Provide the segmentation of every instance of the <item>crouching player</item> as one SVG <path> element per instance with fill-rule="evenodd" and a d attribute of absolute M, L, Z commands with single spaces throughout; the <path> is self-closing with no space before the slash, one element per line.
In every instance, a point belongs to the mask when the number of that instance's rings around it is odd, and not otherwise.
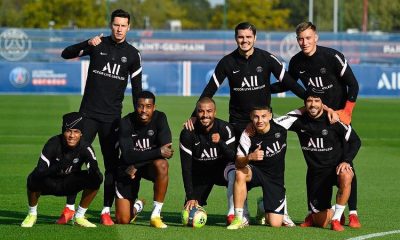
<path fill-rule="evenodd" d="M 292 116 L 289 114 L 275 120 L 278 123 L 297 133 L 305 160 L 308 166 L 306 179 L 308 204 L 312 212 L 310 219 L 311 223 L 306 226 L 311 226 L 326 227 L 331 221 L 331 229 L 337 231 L 345 230 L 339 221 L 343 213 L 351 191 L 351 184 L 354 174 L 351 165 L 361 145 L 361 142 L 358 136 L 352 128 L 341 123 L 330 124 L 326 112 L 323 111 L 322 92 L 311 88 L 306 91 L 305 105 L 306 113 L 300 116 Z M 334 209 L 331 208 L 331 202 L 333 187 L 335 184 L 338 188 Z"/>
<path fill-rule="evenodd" d="M 27 177 L 27 191 L 29 207 L 29 211 L 27 216 L 20 226 L 25 227 L 31 227 L 36 223 L 37 217 L 37 209 L 39 197 L 42 195 L 66 196 L 76 194 L 83 190 L 81 200 L 77 211 L 74 218 L 75 224 L 84 227 L 96 227 L 96 225 L 88 221 L 84 216 L 87 209 L 94 198 L 103 180 L 103 177 L 98 167 L 95 154 L 93 148 L 81 139 L 82 135 L 83 119 L 81 113 L 73 112 L 63 115 L 62 134 L 54 136 L 48 140 L 43 149 L 37 165 L 31 174 Z M 81 170 L 83 164 L 86 164 L 87 170 Z"/>
<path fill-rule="evenodd" d="M 228 176 L 230 171 L 234 172 L 235 168 L 233 164 L 235 157 L 235 138 L 233 129 L 230 124 L 220 119 L 216 118 L 216 106 L 214 100 L 207 97 L 203 97 L 196 103 L 196 118 L 199 120 L 195 122 L 195 126 L 193 132 L 185 128 L 181 131 L 180 138 L 180 152 L 182 172 L 183 179 L 186 196 L 184 209 L 189 210 L 194 207 L 207 205 L 207 199 L 214 185 L 223 186 L 227 186 L 228 209 L 233 208 L 232 195 L 234 178 L 231 177 L 231 184 L 228 183 Z"/>
<path fill-rule="evenodd" d="M 136 216 L 143 209 L 143 202 L 137 199 L 141 177 L 154 182 L 153 209 L 150 219 L 150 226 L 157 228 L 167 228 L 167 226 L 162 220 L 160 215 L 166 194 L 169 179 L 168 174 L 169 165 L 167 160 L 173 156 L 172 141 L 172 135 L 168 124 L 166 115 L 162 112 L 156 110 L 155 99 L 154 94 L 148 91 L 143 91 L 138 94 L 135 106 L 135 112 L 130 113 L 121 119 L 119 134 L 119 140 L 121 155 L 118 165 L 118 170 L 116 188 L 116 221 L 120 224 L 126 224 L 135 220 Z"/>

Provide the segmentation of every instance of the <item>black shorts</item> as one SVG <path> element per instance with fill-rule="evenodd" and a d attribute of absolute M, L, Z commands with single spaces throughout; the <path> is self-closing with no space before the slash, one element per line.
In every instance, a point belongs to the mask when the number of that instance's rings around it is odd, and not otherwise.
<path fill-rule="evenodd" d="M 336 167 L 332 167 L 334 168 L 329 168 L 321 170 L 315 171 L 317 170 L 308 170 L 306 179 L 307 187 L 307 194 L 309 197 L 309 207 L 313 212 L 326 210 L 332 207 L 331 202 L 332 196 L 333 186 L 337 185 L 337 180 Z"/>
<path fill-rule="evenodd" d="M 47 195 L 64 196 L 73 195 L 85 189 L 92 189 L 94 190 L 99 189 L 102 181 L 102 176 L 92 175 L 94 174 L 89 174 L 87 170 L 83 170 L 78 172 L 74 172 L 68 175 L 64 176 L 51 177 L 37 178 L 33 177 L 32 173 L 28 176 L 27 181 L 27 187 L 29 191 L 36 192 L 41 192 L 41 195 Z"/>
<path fill-rule="evenodd" d="M 212 169 L 205 169 L 205 171 L 194 171 L 192 176 L 193 192 L 193 197 L 198 201 L 199 205 L 203 206 L 207 205 L 207 200 L 210 193 L 214 185 L 221 186 L 227 186 L 227 181 L 224 175 L 225 169 L 230 167 L 223 165 L 218 165 Z"/>
<path fill-rule="evenodd" d="M 284 177 L 277 177 L 268 175 L 260 170 L 259 168 L 250 164 L 248 165 L 252 172 L 252 179 L 247 184 L 248 191 L 255 187 L 262 186 L 263 196 L 264 209 L 266 213 L 284 214 L 285 197 Z"/>

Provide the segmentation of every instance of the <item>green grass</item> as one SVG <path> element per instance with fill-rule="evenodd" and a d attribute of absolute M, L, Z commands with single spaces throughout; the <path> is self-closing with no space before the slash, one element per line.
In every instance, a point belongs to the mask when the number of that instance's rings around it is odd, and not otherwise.
<path fill-rule="evenodd" d="M 139 218 L 136 225 L 105 227 L 100 225 L 95 229 L 85 229 L 73 226 L 59 226 L 54 223 L 64 206 L 65 198 L 44 196 L 40 200 L 38 210 L 39 216 L 37 224 L 31 229 L 23 229 L 19 226 L 27 212 L 26 186 L 26 177 L 36 164 L 43 145 L 49 137 L 60 132 L 62 113 L 79 109 L 80 96 L 0 96 L 0 188 L 0 230 L 2 239 L 120 239 L 322 239 L 346 239 L 357 236 L 400 229 L 400 197 L 397 181 L 400 170 L 400 116 L 399 110 L 400 99 L 359 99 L 353 116 L 353 125 L 362 139 L 362 147 L 355 161 L 358 178 L 358 206 L 363 227 L 357 231 L 346 227 L 346 231 L 339 233 L 326 229 L 310 228 L 304 229 L 299 227 L 274 229 L 269 227 L 253 226 L 237 231 L 227 231 L 224 224 L 226 207 L 225 188 L 215 187 L 209 198 L 207 209 L 208 213 L 207 226 L 199 230 L 180 226 L 180 211 L 183 205 L 184 195 L 179 159 L 178 138 L 183 123 L 191 114 L 197 97 L 177 97 L 161 96 L 157 98 L 157 106 L 159 110 L 166 112 L 173 135 L 174 156 L 170 161 L 170 183 L 162 214 L 170 228 L 163 230 L 150 228 L 148 220 L 152 206 L 152 184 L 143 180 L 140 196 L 148 200 L 144 212 Z M 307 211 L 305 199 L 305 164 L 295 134 L 290 133 L 288 139 L 288 149 L 286 163 L 286 182 L 289 212 L 293 220 L 298 223 L 302 221 Z M 282 114 L 301 105 L 302 101 L 292 98 L 273 98 L 274 113 Z M 101 190 L 88 211 L 89 220 L 98 223 L 102 202 Z M 228 98 L 217 96 L 218 118 L 227 119 Z M 254 219 L 256 198 L 262 194 L 258 188 L 249 192 L 250 211 Z M 128 96 L 124 104 L 124 114 L 133 109 Z M 102 159 L 97 139 L 94 145 L 100 164 Z M 382 237 L 379 239 L 400 239 L 400 233 Z"/>

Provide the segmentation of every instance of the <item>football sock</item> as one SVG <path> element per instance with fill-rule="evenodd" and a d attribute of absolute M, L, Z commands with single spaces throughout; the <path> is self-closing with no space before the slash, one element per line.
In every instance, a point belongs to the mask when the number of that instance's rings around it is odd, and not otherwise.
<path fill-rule="evenodd" d="M 235 214 L 235 218 L 237 218 L 241 220 L 243 219 L 243 208 L 235 208 L 234 210 Z"/>
<path fill-rule="evenodd" d="M 101 214 L 110 213 L 110 207 L 103 207 Z"/>
<path fill-rule="evenodd" d="M 235 171 L 230 171 L 228 174 L 228 185 L 227 190 L 228 214 L 226 215 L 230 215 L 234 214 L 234 210 L 233 195 L 233 188 L 235 180 Z"/>
<path fill-rule="evenodd" d="M 37 206 L 39 205 L 34 205 L 36 206 L 28 206 L 28 208 L 29 210 L 28 209 L 29 214 L 33 215 L 37 215 Z"/>
<path fill-rule="evenodd" d="M 332 219 L 333 220 L 340 220 L 341 217 L 345 209 L 345 206 L 343 205 L 336 204 L 335 207 L 334 215 Z"/>
<path fill-rule="evenodd" d="M 85 214 L 87 210 L 87 208 L 83 208 L 80 206 L 79 206 L 77 211 L 76 212 L 75 216 L 76 218 L 80 218 L 84 217 Z"/>
<path fill-rule="evenodd" d="M 163 205 L 163 203 L 155 201 L 153 203 L 153 210 L 151 214 L 151 218 L 158 217 L 160 217 L 161 210 Z"/>
<path fill-rule="evenodd" d="M 284 215 L 288 215 L 288 210 L 286 198 L 286 194 L 285 196 L 284 205 L 285 203 L 284 208 Z"/>
<path fill-rule="evenodd" d="M 75 211 L 75 205 L 66 204 L 66 207 L 71 210 L 74 211 Z"/>
<path fill-rule="evenodd" d="M 349 214 L 353 214 L 357 215 L 357 210 L 353 210 L 349 211 Z"/>

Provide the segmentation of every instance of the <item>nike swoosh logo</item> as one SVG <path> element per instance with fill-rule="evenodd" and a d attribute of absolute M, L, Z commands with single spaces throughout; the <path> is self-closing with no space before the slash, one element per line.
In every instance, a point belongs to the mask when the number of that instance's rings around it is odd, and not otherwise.
<path fill-rule="evenodd" d="M 134 137 L 138 136 L 138 134 L 132 134 L 132 137 Z"/>
<path fill-rule="evenodd" d="M 239 70 L 235 71 L 233 71 L 233 74 L 235 74 L 241 71 Z"/>
<path fill-rule="evenodd" d="M 300 131 L 302 132 L 306 132 L 306 130 L 301 129 Z"/>
<path fill-rule="evenodd" d="M 305 71 L 300 71 L 300 75 L 301 74 L 305 73 Z"/>
<path fill-rule="evenodd" d="M 256 144 L 257 145 L 261 145 L 262 143 L 262 141 Z"/>
<path fill-rule="evenodd" d="M 198 142 L 194 144 L 196 145 L 196 146 L 200 144 L 200 142 Z"/>
<path fill-rule="evenodd" d="M 107 53 L 101 52 L 100 51 L 100 55 L 107 55 Z"/>

